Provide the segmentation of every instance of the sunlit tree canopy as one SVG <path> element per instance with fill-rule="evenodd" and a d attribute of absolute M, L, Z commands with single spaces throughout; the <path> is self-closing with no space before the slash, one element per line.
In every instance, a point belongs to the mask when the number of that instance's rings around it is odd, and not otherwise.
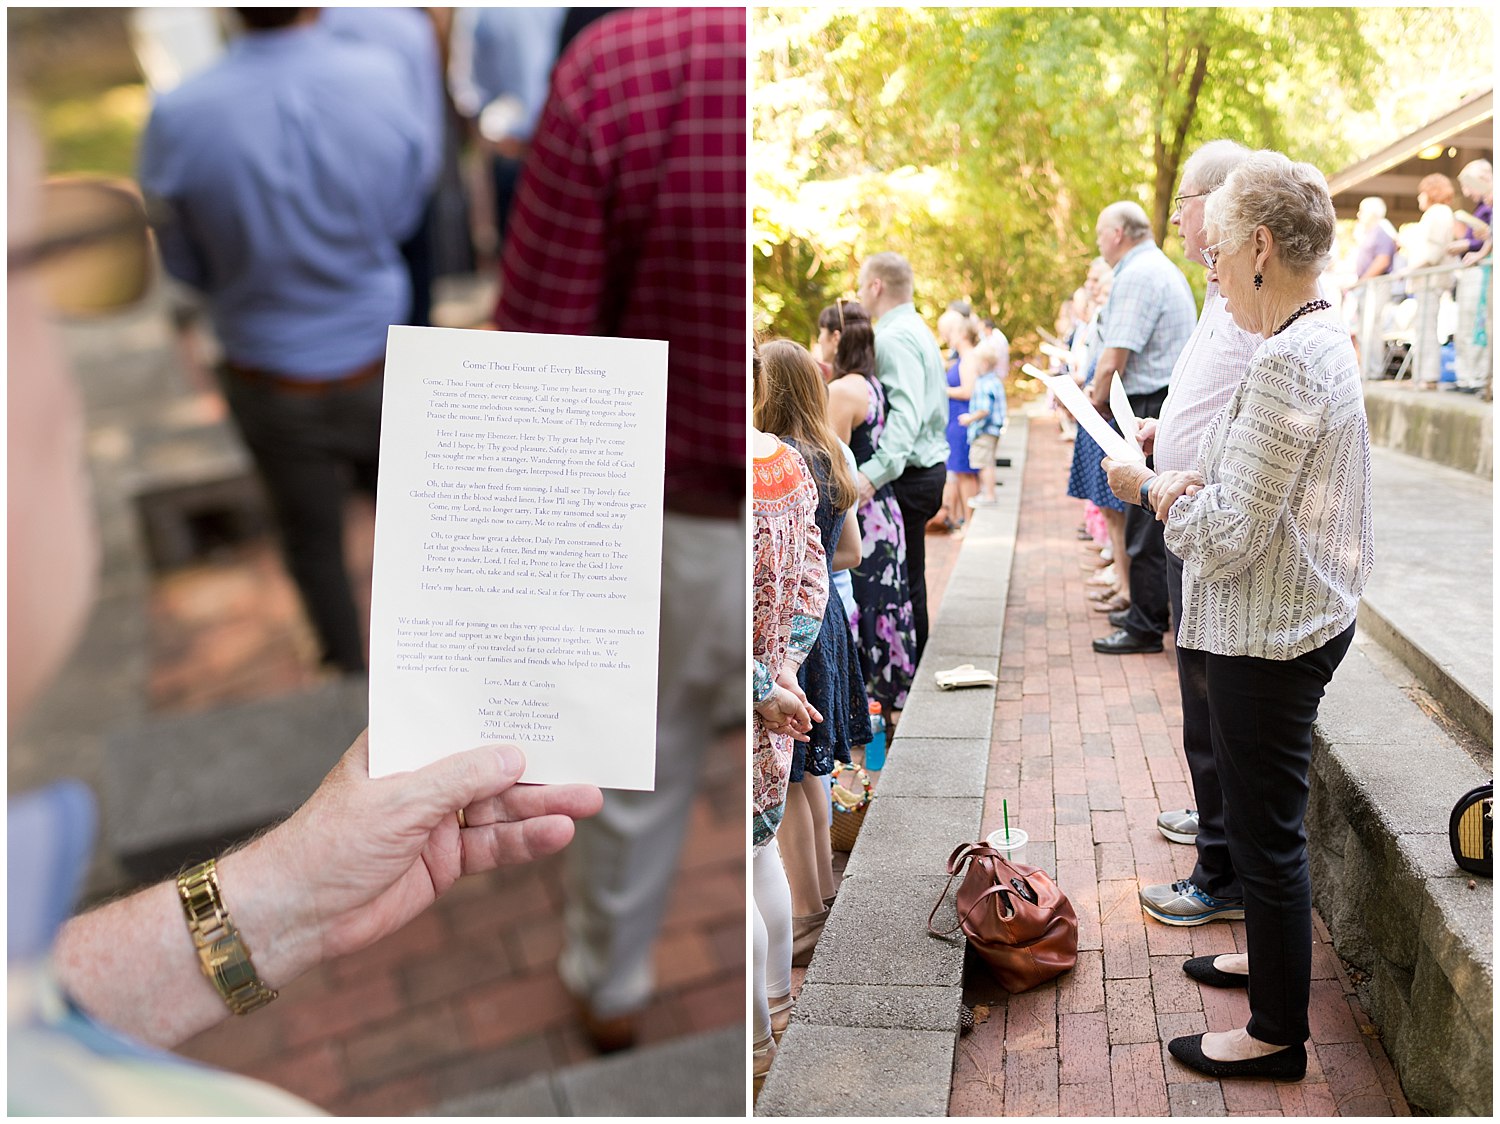
<path fill-rule="evenodd" d="M 1184 160 L 1202 142 L 1227 136 L 1252 147 L 1273 147 L 1332 172 L 1378 149 L 1492 82 L 1492 21 L 1486 8 L 872 8 L 864 9 L 757 9 L 752 23 L 754 155 L 751 184 L 757 328 L 800 340 L 814 336 L 817 312 L 839 294 L 851 294 L 860 256 L 887 248 L 906 254 L 917 273 L 919 309 L 932 315 L 951 299 L 966 298 L 1016 340 L 1053 323 L 1059 303 L 1079 285 L 1094 249 L 1093 225 L 1102 206 L 1121 198 L 1143 205 L 1165 250 L 1181 261 L 1181 245 L 1167 221 Z M 1201 287 L 1202 270 L 1186 272 Z"/>

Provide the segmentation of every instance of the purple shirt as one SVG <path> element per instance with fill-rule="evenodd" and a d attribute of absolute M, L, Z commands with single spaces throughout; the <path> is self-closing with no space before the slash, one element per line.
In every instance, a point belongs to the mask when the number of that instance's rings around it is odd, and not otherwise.
<path fill-rule="evenodd" d="M 1481 202 L 1473 209 L 1472 213 L 1475 218 L 1488 226 L 1492 226 L 1492 204 L 1488 202 Z M 1481 235 L 1472 227 L 1467 227 L 1466 237 L 1470 253 L 1479 250 L 1486 240 L 1486 237 Z"/>
<path fill-rule="evenodd" d="M 1356 260 L 1356 276 L 1362 278 L 1376 258 L 1385 254 L 1389 259 L 1381 274 L 1390 273 L 1397 249 L 1396 243 L 1381 223 L 1375 223 L 1359 245 Z"/>

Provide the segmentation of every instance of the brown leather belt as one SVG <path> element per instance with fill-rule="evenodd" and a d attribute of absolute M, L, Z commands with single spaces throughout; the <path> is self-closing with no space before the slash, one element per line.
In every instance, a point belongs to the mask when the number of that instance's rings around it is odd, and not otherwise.
<path fill-rule="evenodd" d="M 326 379 L 300 378 L 268 370 L 246 366 L 229 361 L 225 361 L 224 368 L 231 374 L 239 378 L 269 386 L 287 393 L 317 396 L 349 389 L 380 377 L 384 369 L 384 355 L 345 374 Z"/>

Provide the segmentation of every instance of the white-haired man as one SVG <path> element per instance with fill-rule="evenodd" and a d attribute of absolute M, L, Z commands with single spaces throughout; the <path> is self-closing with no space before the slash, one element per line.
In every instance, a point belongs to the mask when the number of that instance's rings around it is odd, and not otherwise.
<path fill-rule="evenodd" d="M 1360 350 L 1363 376 L 1367 378 L 1378 377 L 1384 356 L 1378 344 L 1382 330 L 1385 310 L 1390 302 L 1390 282 L 1376 280 L 1391 273 L 1397 251 L 1397 231 L 1386 218 L 1387 210 L 1384 200 L 1377 196 L 1361 199 L 1356 220 L 1356 285 L 1360 285 L 1358 326 L 1355 337 Z"/>
<path fill-rule="evenodd" d="M 1186 926 L 1243 918 L 1243 894 L 1230 857 L 1224 825 L 1224 801 L 1210 738 L 1204 652 L 1177 646 L 1176 658 L 1183 713 L 1183 745 L 1194 790 L 1195 808 L 1161 812 L 1156 826 L 1170 841 L 1197 845 L 1198 860 L 1190 877 L 1170 884 L 1147 885 L 1140 890 L 1141 904 L 1149 915 L 1166 924 Z M 1152 452 L 1157 474 L 1179 474 L 1192 468 L 1204 429 L 1231 397 L 1262 339 L 1234 324 L 1216 284 L 1209 282 L 1201 315 L 1173 370 L 1170 390 L 1158 421 L 1144 421 L 1139 437 L 1145 450 Z M 1203 264 L 1205 201 L 1251 153 L 1234 141 L 1220 140 L 1203 145 L 1187 161 L 1171 215 L 1182 236 L 1187 260 Z M 1142 469 L 1109 461 L 1111 490 L 1130 505 L 1142 505 Z M 1183 559 L 1166 550 L 1168 596 L 1174 624 L 1182 617 Z"/>
<path fill-rule="evenodd" d="M 1122 200 L 1103 209 L 1096 225 L 1096 239 L 1101 256 L 1113 269 L 1114 281 L 1100 321 L 1103 347 L 1096 368 L 1090 396 L 1102 415 L 1109 417 L 1110 389 L 1114 378 L 1120 378 L 1136 418 L 1156 418 L 1160 413 L 1177 359 L 1193 330 L 1197 312 L 1193 294 L 1182 271 L 1156 246 L 1148 217 L 1138 203 Z M 1126 654 L 1163 651 L 1162 638 L 1169 626 L 1166 563 L 1162 524 L 1135 504 L 1128 504 L 1125 517 L 1125 547 L 1128 558 L 1128 605 L 1114 632 L 1093 642 L 1094 651 L 1104 654 Z"/>

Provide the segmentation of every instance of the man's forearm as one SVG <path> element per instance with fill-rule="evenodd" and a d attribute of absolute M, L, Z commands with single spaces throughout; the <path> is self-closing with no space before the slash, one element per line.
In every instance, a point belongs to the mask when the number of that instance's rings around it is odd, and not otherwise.
<path fill-rule="evenodd" d="M 219 992 L 202 972 L 174 881 L 165 881 L 128 897 L 99 907 L 70 920 L 61 930 L 52 955 L 58 980 L 74 1001 L 98 1021 L 155 1046 L 171 1047 L 227 1018 L 230 1012 Z M 275 875 L 274 845 L 265 836 L 219 861 L 219 879 L 226 908 L 241 933 L 260 978 L 273 989 L 285 985 L 317 961 L 318 952 L 307 939 L 312 928 L 286 922 L 293 913 L 284 882 Z"/>

